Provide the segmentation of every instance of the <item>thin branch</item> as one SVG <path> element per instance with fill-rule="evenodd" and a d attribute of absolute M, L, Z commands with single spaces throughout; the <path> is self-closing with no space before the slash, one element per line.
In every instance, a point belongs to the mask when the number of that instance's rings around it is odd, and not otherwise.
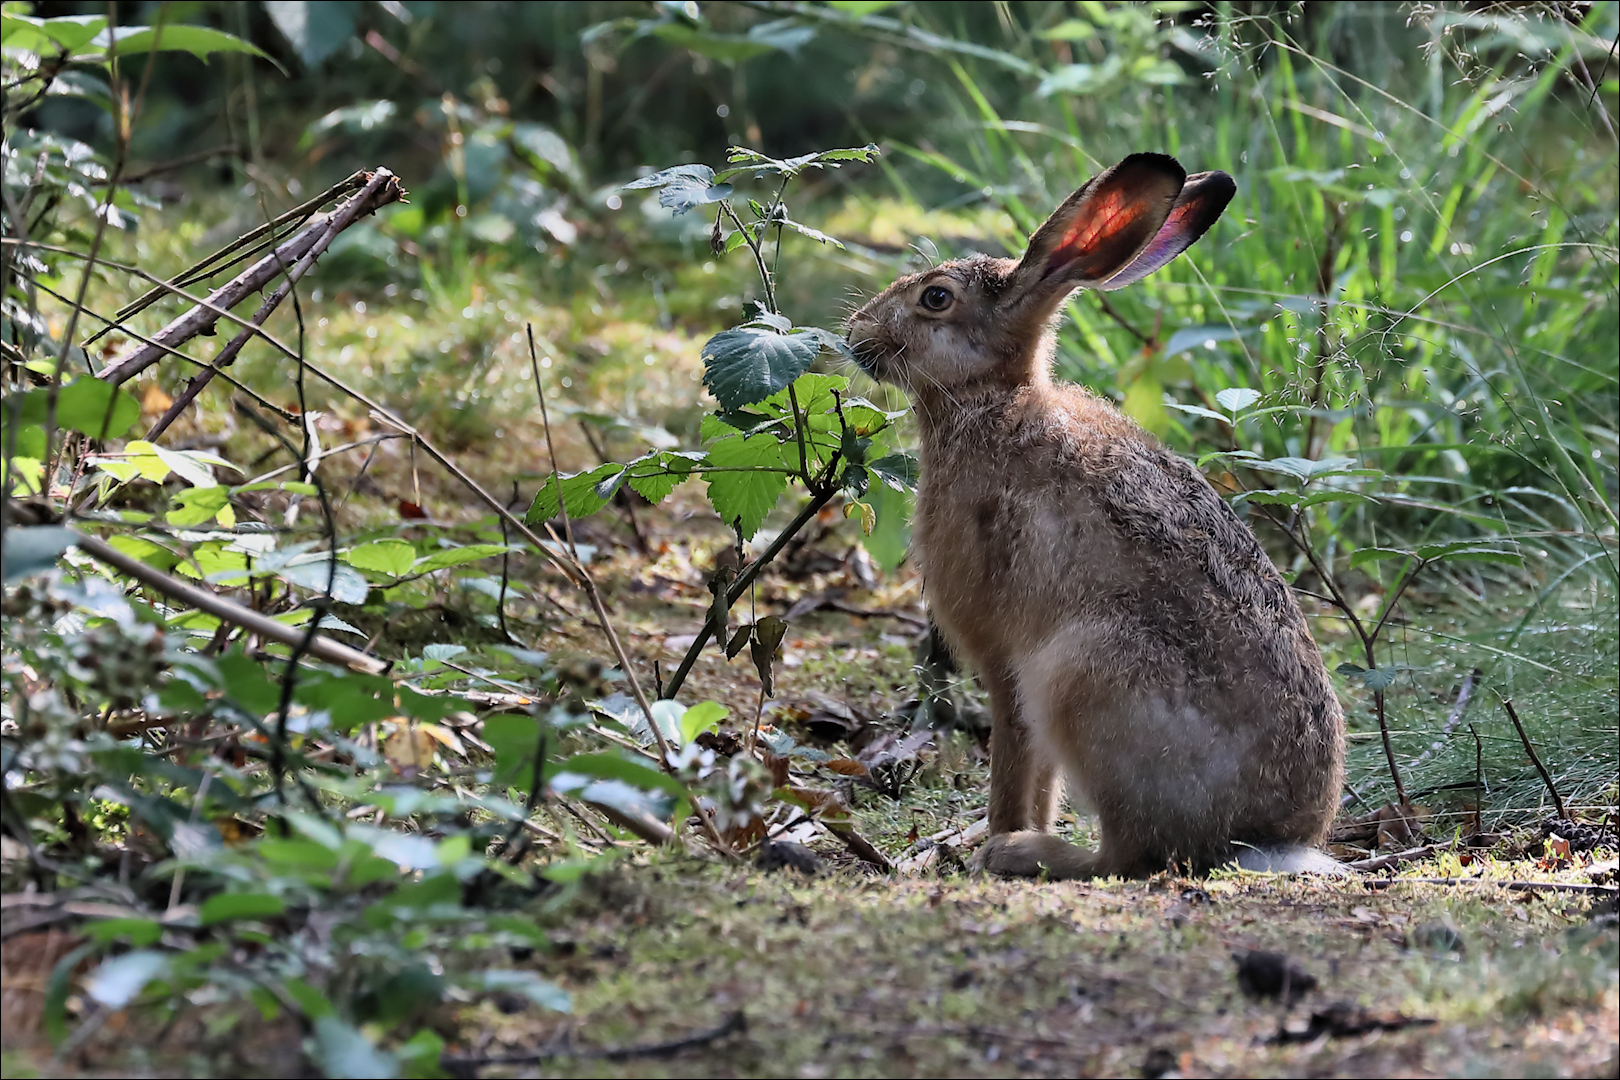
<path fill-rule="evenodd" d="M 220 318 L 219 309 L 232 309 L 250 294 L 261 290 L 284 270 L 295 279 L 302 276 L 339 233 L 361 216 L 405 197 L 405 191 L 391 171 L 381 167 L 371 174 L 363 190 L 335 211 L 315 221 L 208 296 L 207 300 L 174 320 L 155 335 L 157 346 L 146 346 L 108 365 L 97 376 L 118 386 L 157 361 L 173 347 L 211 329 Z"/>
<path fill-rule="evenodd" d="M 740 600 L 765 566 L 769 564 L 803 526 L 811 520 L 837 494 L 835 489 L 816 493 L 806 506 L 761 555 L 748 565 L 732 584 L 727 594 L 727 608 Z M 713 619 L 705 622 L 663 691 L 663 698 L 672 700 L 686 679 L 713 633 Z"/>
<path fill-rule="evenodd" d="M 204 588 L 170 576 L 91 535 L 76 533 L 75 543 L 81 551 L 169 597 L 222 620 L 239 626 L 260 637 L 296 648 L 306 636 L 304 631 L 274 620 Z M 308 655 L 370 675 L 386 675 L 392 664 L 316 634 L 308 646 Z"/>
<path fill-rule="evenodd" d="M 1533 764 L 1550 794 L 1560 820 L 1570 820 L 1564 803 L 1548 771 L 1543 764 L 1528 736 L 1515 710 L 1511 698 L 1499 696 L 1504 708 Z"/>

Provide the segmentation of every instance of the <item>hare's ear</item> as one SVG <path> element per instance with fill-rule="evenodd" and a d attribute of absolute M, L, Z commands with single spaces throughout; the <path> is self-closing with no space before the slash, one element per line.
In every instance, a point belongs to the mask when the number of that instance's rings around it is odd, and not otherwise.
<path fill-rule="evenodd" d="M 1171 214 L 1187 175 L 1173 157 L 1141 152 L 1130 156 L 1096 177 L 1071 195 L 1034 234 L 1023 258 L 1011 276 L 1004 305 L 1048 312 L 1074 288 L 1098 286 L 1130 266 L 1152 243 Z"/>
<path fill-rule="evenodd" d="M 1108 279 L 1092 287 L 1103 290 L 1113 290 L 1136 282 L 1170 262 L 1198 240 L 1218 219 L 1235 194 L 1235 181 L 1225 172 L 1213 171 L 1189 176 L 1176 200 L 1168 218 L 1153 239 L 1131 263 Z"/>

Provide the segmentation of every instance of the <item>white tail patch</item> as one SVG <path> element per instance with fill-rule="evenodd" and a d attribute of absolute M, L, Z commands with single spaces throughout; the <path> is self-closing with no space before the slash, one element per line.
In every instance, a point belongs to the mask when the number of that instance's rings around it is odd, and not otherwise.
<path fill-rule="evenodd" d="M 1229 865 L 1236 868 L 1255 872 L 1283 874 L 1314 874 L 1336 876 L 1355 876 L 1355 872 L 1320 850 L 1299 845 L 1264 847 L 1238 845 L 1238 853 Z"/>

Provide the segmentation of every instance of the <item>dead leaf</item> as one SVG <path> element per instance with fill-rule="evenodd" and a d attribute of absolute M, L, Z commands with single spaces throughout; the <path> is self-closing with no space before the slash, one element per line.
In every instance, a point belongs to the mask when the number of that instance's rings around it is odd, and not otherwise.
<path fill-rule="evenodd" d="M 147 384 L 142 394 L 141 405 L 142 414 L 148 416 L 162 416 L 173 404 L 173 399 L 155 382 Z"/>
<path fill-rule="evenodd" d="M 420 771 L 432 763 L 436 738 L 422 728 L 430 725 L 415 725 L 402 720 L 397 722 L 392 732 L 384 739 L 382 749 L 385 758 L 401 773 L 412 773 Z"/>
<path fill-rule="evenodd" d="M 839 774 L 849 776 L 869 776 L 869 771 L 866 766 L 856 760 L 849 758 L 837 758 L 824 763 L 824 767 Z"/>

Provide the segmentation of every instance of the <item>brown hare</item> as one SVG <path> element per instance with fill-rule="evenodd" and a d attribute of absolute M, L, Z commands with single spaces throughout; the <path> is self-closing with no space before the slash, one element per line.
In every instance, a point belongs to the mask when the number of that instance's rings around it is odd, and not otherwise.
<path fill-rule="evenodd" d="M 1180 255 L 1217 220 L 1236 190 L 1231 176 L 1215 171 L 1189 177 L 1171 156 L 1132 154 L 1074 192 L 1035 233 L 1021 261 L 973 255 L 901 279 L 851 317 L 848 342 L 863 369 L 908 391 L 918 420 L 923 470 L 912 536 L 933 618 L 992 695 L 990 830 L 978 863 L 993 874 L 1062 878 L 1147 875 L 1174 864 L 1200 871 L 1232 864 L 1256 870 L 1333 872 L 1342 868 L 1320 850 L 1342 789 L 1343 715 L 1297 602 L 1256 539 L 1199 472 L 1098 396 L 1051 380 L 1055 317 L 1076 288 L 1114 289 L 1138 280 Z M 1097 814 L 1102 839 L 1097 851 L 1082 850 L 1050 834 L 1066 778 Z"/>

